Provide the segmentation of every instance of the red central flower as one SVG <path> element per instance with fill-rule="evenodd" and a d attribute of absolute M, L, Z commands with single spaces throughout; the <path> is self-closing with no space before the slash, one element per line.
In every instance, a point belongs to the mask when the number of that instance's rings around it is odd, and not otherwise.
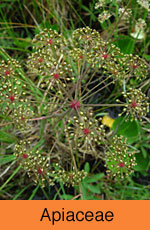
<path fill-rule="evenodd" d="M 9 75 L 10 73 L 9 69 L 8 71 L 7 69 L 4 74 L 5 74 L 5 76 Z"/>
<path fill-rule="evenodd" d="M 104 54 L 102 57 L 105 59 L 107 59 L 108 55 L 109 54 Z"/>
<path fill-rule="evenodd" d="M 73 180 L 73 175 L 71 173 L 69 176 L 70 181 L 71 180 Z"/>
<path fill-rule="evenodd" d="M 82 55 L 79 56 L 81 60 L 82 59 L 85 57 Z"/>
<path fill-rule="evenodd" d="M 124 163 L 122 162 L 120 162 L 119 165 L 120 168 L 123 168 L 124 167 Z"/>
<path fill-rule="evenodd" d="M 28 155 L 27 154 L 23 154 L 23 158 L 26 159 L 28 158 Z"/>
<path fill-rule="evenodd" d="M 84 128 L 86 129 L 83 129 L 83 133 L 86 135 L 87 135 L 91 132 L 90 131 L 88 128 Z"/>
<path fill-rule="evenodd" d="M 21 119 L 23 122 L 25 118 L 22 116 Z"/>
<path fill-rule="evenodd" d="M 54 79 L 58 79 L 59 78 L 59 74 L 57 73 L 54 74 Z"/>
<path fill-rule="evenodd" d="M 52 44 L 53 42 L 50 38 L 47 42 L 47 44 Z"/>
<path fill-rule="evenodd" d="M 41 63 L 43 62 L 43 58 L 41 58 L 38 60 L 40 64 Z"/>
<path fill-rule="evenodd" d="M 134 100 L 131 105 L 132 109 L 133 108 L 137 107 L 137 104 Z"/>
<path fill-rule="evenodd" d="M 11 102 L 14 102 L 14 98 L 15 100 L 14 96 L 10 96 L 10 98 L 9 98 Z"/>
<path fill-rule="evenodd" d="M 38 169 L 38 174 L 43 174 L 43 172 L 41 168 Z"/>
<path fill-rule="evenodd" d="M 72 102 L 71 103 L 70 107 L 74 109 L 79 109 L 80 107 L 80 102 L 78 102 L 75 100 Z"/>

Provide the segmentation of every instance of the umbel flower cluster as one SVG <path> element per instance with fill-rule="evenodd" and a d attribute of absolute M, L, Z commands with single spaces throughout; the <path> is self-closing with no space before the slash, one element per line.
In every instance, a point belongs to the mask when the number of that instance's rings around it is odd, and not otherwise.
<path fill-rule="evenodd" d="M 126 10 L 124 5 L 123 5 L 121 0 L 111 1 L 113 0 L 98 0 L 95 5 L 95 10 L 97 10 L 99 14 L 98 17 L 99 22 L 102 23 L 103 23 L 109 19 L 110 19 L 111 16 L 115 16 L 116 15 L 114 9 L 116 6 L 117 4 L 118 10 L 118 17 L 121 17 L 121 20 L 126 23 L 128 23 L 130 18 L 132 14 L 132 10 L 130 8 L 126 8 Z"/>
<path fill-rule="evenodd" d="M 16 157 L 27 173 L 29 177 L 31 177 L 35 184 L 36 184 L 40 182 L 43 187 L 44 185 L 45 179 L 51 186 L 53 183 L 52 178 L 49 177 L 49 160 L 48 156 L 47 158 L 41 154 L 38 150 L 36 151 L 31 150 L 31 146 L 30 148 L 31 142 L 29 141 L 20 141 L 19 143 L 15 145 L 15 151 L 14 153 Z"/>
<path fill-rule="evenodd" d="M 98 155 L 100 155 L 96 148 L 98 144 L 99 145 L 105 143 L 105 138 L 106 136 L 104 126 L 100 124 L 99 120 L 95 119 L 94 120 L 94 116 L 93 112 L 89 111 L 84 112 L 80 111 L 77 115 L 78 116 L 73 116 L 73 118 L 67 120 L 67 127 L 65 131 L 66 132 L 66 136 L 73 149 L 75 152 L 77 151 L 81 153 L 85 156 L 85 154 L 90 154 L 96 157 L 96 158 L 101 156 Z"/>
<path fill-rule="evenodd" d="M 101 123 L 100 116 L 95 114 L 95 106 L 101 107 L 102 110 L 109 106 L 120 106 L 129 118 L 142 120 L 146 115 L 148 111 L 148 98 L 142 91 L 142 87 L 134 90 L 130 86 L 130 80 L 134 78 L 140 85 L 144 82 L 148 74 L 148 70 L 146 62 L 140 57 L 128 54 L 123 54 L 118 47 L 109 42 L 104 41 L 98 32 L 87 27 L 75 30 L 69 39 L 65 39 L 64 35 L 50 29 L 46 29 L 36 36 L 33 40 L 33 51 L 26 62 L 27 66 L 27 76 L 32 79 L 34 84 L 25 84 L 20 73 L 20 66 L 16 61 L 11 59 L 7 63 L 2 62 L 0 66 L 0 94 L 1 98 L 0 105 L 3 117 L 7 117 L 2 123 L 10 121 L 15 129 L 15 132 L 20 140 L 15 146 L 15 155 L 29 177 L 36 183 L 40 182 L 43 187 L 46 183 L 52 185 L 60 181 L 68 185 L 77 185 L 85 178 L 86 174 L 82 169 L 84 163 L 88 156 L 105 161 L 108 171 L 116 177 L 128 176 L 133 170 L 135 163 L 134 153 L 129 148 L 126 141 L 106 129 Z M 103 95 L 104 91 L 109 86 L 117 86 L 119 96 L 121 86 L 123 94 L 117 104 L 106 104 L 107 99 L 102 96 L 100 99 L 101 103 L 95 104 L 92 99 L 94 95 Z M 127 93 L 122 86 L 126 85 Z M 121 102 L 123 96 L 125 102 Z M 111 102 L 114 103 L 114 97 Z"/>
<path fill-rule="evenodd" d="M 141 5 L 141 6 L 149 11 L 150 11 L 150 1 L 148 0 L 137 0 L 138 4 Z"/>
<path fill-rule="evenodd" d="M 125 109 L 124 107 L 123 112 L 124 113 L 125 111 L 128 116 L 128 119 L 130 115 L 130 117 L 132 121 L 135 120 L 140 119 L 138 120 L 142 121 L 142 117 L 146 116 L 149 111 L 149 108 L 148 97 L 147 97 L 142 93 L 140 89 L 134 89 L 130 88 L 128 92 L 124 93 L 123 91 L 123 95 L 124 97 L 127 101 L 127 103 L 125 103 Z M 122 114 L 119 114 L 120 117 Z M 118 100 L 117 100 L 118 102 L 120 101 Z"/>
<path fill-rule="evenodd" d="M 128 176 L 129 174 L 133 172 L 133 167 L 136 165 L 135 160 L 134 152 L 129 152 L 129 150 L 127 144 L 126 139 L 122 139 L 124 138 L 121 136 L 120 137 L 114 136 L 112 142 L 113 143 L 109 146 L 109 150 L 106 153 L 106 167 L 108 168 L 107 173 L 112 176 L 115 177 L 118 175 L 122 178 L 124 178 L 124 176 Z"/>
<path fill-rule="evenodd" d="M 23 130 L 30 126 L 28 126 L 28 123 L 29 119 L 33 116 L 33 112 L 29 101 L 26 97 L 26 91 L 25 93 L 26 86 L 20 78 L 19 71 L 20 68 L 21 70 L 21 67 L 17 61 L 13 59 L 9 59 L 6 64 L 3 60 L 0 65 L 0 76 L 1 74 L 0 83 L 0 109 L 3 116 L 8 116 L 10 120 L 16 129 Z"/>
<path fill-rule="evenodd" d="M 130 34 L 129 35 L 137 39 L 142 40 L 145 38 L 145 30 L 147 26 L 148 28 L 147 24 L 149 24 L 150 0 L 135 0 L 133 5 L 131 1 L 111 0 L 97 0 L 95 4 L 95 12 L 98 16 L 97 15 L 97 20 L 102 24 L 106 24 L 106 22 L 109 26 L 111 21 L 111 23 L 115 20 L 120 30 L 127 31 L 125 32 Z M 144 9 L 146 13 L 146 16 L 143 20 L 143 15 Z M 130 26 L 131 29 L 127 30 Z"/>
<path fill-rule="evenodd" d="M 36 35 L 33 41 L 34 47 L 32 48 L 36 51 L 32 53 L 32 54 L 28 59 L 27 63 L 29 71 L 33 71 L 30 73 L 39 74 L 41 77 L 41 83 L 45 82 L 48 85 L 50 85 L 50 88 L 54 88 L 56 85 L 56 88 L 62 91 L 61 87 L 65 87 L 68 82 L 74 80 L 74 78 L 72 75 L 72 69 L 70 64 L 65 57 L 67 53 L 67 49 L 68 45 L 67 42 L 63 36 L 59 34 L 55 31 L 45 29 L 45 30 L 38 35 Z M 65 55 L 64 57 L 64 53 L 66 53 Z"/>
<path fill-rule="evenodd" d="M 37 150 L 35 151 L 31 150 L 31 142 L 29 141 L 20 141 L 19 143 L 15 145 L 15 153 L 14 153 L 16 157 L 28 175 L 32 179 L 35 184 L 40 183 L 41 186 L 44 187 L 46 183 L 50 185 L 54 185 L 56 181 L 57 182 L 61 182 L 65 184 L 66 185 L 70 186 L 71 183 L 74 187 L 74 185 L 78 185 L 79 182 L 85 178 L 86 174 L 87 173 L 83 171 L 85 170 L 77 171 L 73 167 L 72 172 L 68 172 L 63 169 L 59 164 L 55 164 L 54 168 L 50 163 L 50 159 L 47 155 L 42 153 Z"/>

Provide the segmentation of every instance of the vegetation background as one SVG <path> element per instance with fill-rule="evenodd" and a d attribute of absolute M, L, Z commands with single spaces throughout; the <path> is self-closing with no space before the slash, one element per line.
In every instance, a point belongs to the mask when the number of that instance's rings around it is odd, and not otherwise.
<path fill-rule="evenodd" d="M 111 39 L 114 44 L 120 48 L 123 53 L 138 55 L 146 60 L 149 65 L 150 58 L 150 33 L 149 29 L 150 23 L 150 17 L 147 10 L 138 5 L 137 0 L 126 0 L 121 2 L 132 9 L 132 16 L 127 24 L 121 24 L 118 14 L 119 8 L 111 8 L 111 5 L 106 5 L 107 9 L 111 9 L 115 12 L 106 22 L 100 23 L 98 19 L 100 11 L 95 9 L 95 5 L 97 1 L 93 0 L 85 1 L 87 0 L 10 0 L 4 1 L 0 0 L 0 59 L 5 60 L 10 56 L 16 59 L 23 65 L 28 56 L 32 51 L 31 42 L 35 35 L 45 28 L 51 29 L 63 33 L 66 38 L 70 36 L 75 29 L 87 26 L 98 31 L 104 40 Z M 130 139 L 134 146 L 138 151 L 136 157 L 137 165 L 134 174 L 122 181 L 108 181 L 105 175 L 105 171 L 103 163 L 94 159 L 89 157 L 83 167 L 89 175 L 81 182 L 81 186 L 67 187 L 60 182 L 55 184 L 55 186 L 49 186 L 42 188 L 39 184 L 35 186 L 22 171 L 15 161 L 12 152 L 10 150 L 16 140 L 14 135 L 8 131 L 10 125 L 2 127 L 2 117 L 0 117 L 0 198 L 13 200 L 22 199 L 84 199 L 149 199 L 150 195 L 150 172 L 149 168 L 150 164 L 150 125 L 148 121 L 142 128 L 140 123 L 133 124 L 128 123 L 128 127 L 120 126 L 117 133 Z M 131 35 L 138 17 L 145 19 L 147 28 L 143 38 L 139 39 Z M 102 112 L 102 115 L 110 114 L 108 115 L 114 119 L 118 118 L 119 108 L 113 110 L 109 108 Z M 111 93 L 112 87 L 109 88 L 110 95 L 107 102 L 108 104 L 111 97 Z M 93 99 L 98 102 L 99 94 Z M 109 95 L 106 89 L 104 96 Z M 149 88 L 149 80 L 145 87 Z M 149 122 L 149 113 L 147 116 Z"/>

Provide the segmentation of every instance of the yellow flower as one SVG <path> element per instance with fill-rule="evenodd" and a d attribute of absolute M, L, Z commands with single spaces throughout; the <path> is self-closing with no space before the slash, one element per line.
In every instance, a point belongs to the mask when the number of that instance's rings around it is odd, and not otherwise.
<path fill-rule="evenodd" d="M 113 122 L 114 124 L 114 119 L 106 115 L 105 115 L 102 120 L 102 124 L 106 125 L 107 126 L 110 128 L 112 128 Z"/>

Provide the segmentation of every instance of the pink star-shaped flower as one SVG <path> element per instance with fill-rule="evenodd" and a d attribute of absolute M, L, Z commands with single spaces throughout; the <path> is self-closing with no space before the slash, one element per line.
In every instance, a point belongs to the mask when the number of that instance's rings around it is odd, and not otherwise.
<path fill-rule="evenodd" d="M 123 168 L 124 167 L 124 163 L 122 162 L 120 162 L 119 165 L 120 168 Z"/>
<path fill-rule="evenodd" d="M 69 106 L 73 109 L 79 109 L 80 107 L 80 102 L 77 102 L 75 99 L 74 101 L 70 103 L 71 105 Z"/>
<path fill-rule="evenodd" d="M 86 135 L 90 133 L 90 130 L 88 128 L 84 128 L 86 129 L 83 129 L 83 133 Z"/>

